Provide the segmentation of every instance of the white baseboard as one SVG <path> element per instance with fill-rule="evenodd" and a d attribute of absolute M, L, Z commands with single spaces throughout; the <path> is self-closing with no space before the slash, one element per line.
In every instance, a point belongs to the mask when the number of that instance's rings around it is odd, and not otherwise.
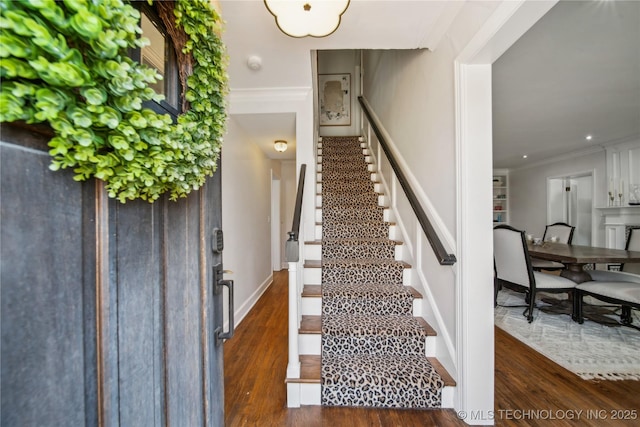
<path fill-rule="evenodd" d="M 272 283 L 273 281 L 273 274 L 270 274 L 256 290 L 243 304 L 234 311 L 235 327 L 237 327 L 252 308 Z M 228 320 L 225 324 L 225 330 L 228 330 Z"/>

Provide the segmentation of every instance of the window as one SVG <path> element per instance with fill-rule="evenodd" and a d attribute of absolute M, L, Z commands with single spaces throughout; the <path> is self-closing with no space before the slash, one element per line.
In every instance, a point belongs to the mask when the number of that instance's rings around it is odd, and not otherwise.
<path fill-rule="evenodd" d="M 159 103 L 150 103 L 149 107 L 159 112 L 166 112 L 176 116 L 180 111 L 180 83 L 178 73 L 177 62 L 175 52 L 172 44 L 168 36 L 164 30 L 163 24 L 151 8 L 143 7 L 141 10 L 141 21 L 142 35 L 150 40 L 150 44 L 140 49 L 137 60 L 141 63 L 157 70 L 159 74 L 163 76 L 163 79 L 150 86 L 159 94 L 164 95 L 165 99 Z"/>

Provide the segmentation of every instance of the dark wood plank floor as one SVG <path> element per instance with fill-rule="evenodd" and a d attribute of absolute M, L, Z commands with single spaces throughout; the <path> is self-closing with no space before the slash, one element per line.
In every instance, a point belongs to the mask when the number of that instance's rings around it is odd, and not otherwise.
<path fill-rule="evenodd" d="M 461 426 L 466 425 L 453 410 L 380 410 L 355 408 L 316 407 L 286 408 L 286 391 L 284 382 L 287 362 L 287 271 L 274 273 L 274 282 L 239 326 L 234 338 L 225 343 L 225 426 L 230 427 L 242 426 L 361 427 Z M 494 414 L 473 414 L 477 417 L 494 417 L 496 426 L 602 426 L 640 425 L 640 381 L 585 381 L 539 354 L 496 327 L 495 408 Z M 635 420 L 622 421 L 613 419 L 616 415 L 632 417 L 635 409 Z"/>

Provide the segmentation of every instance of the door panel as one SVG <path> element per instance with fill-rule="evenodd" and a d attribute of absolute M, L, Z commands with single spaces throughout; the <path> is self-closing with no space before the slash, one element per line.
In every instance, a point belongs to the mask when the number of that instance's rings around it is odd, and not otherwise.
<path fill-rule="evenodd" d="M 1 402 L 2 424 L 9 426 L 82 425 L 96 422 L 95 364 L 85 368 L 85 362 L 95 356 L 95 333 L 89 326 L 94 318 L 92 307 L 95 303 L 93 291 L 86 288 L 92 278 L 92 268 L 84 269 L 83 256 L 92 254 L 92 247 L 83 235 L 85 216 L 84 209 L 86 198 L 91 196 L 65 172 L 54 173 L 49 170 L 48 152 L 2 141 L 0 145 L 0 197 L 1 213 L 0 241 L 1 359 Z M 7 128 L 3 127 L 4 141 Z"/>
<path fill-rule="evenodd" d="M 199 232 L 199 212 L 196 197 L 174 202 L 167 202 L 166 208 L 167 218 L 165 248 L 165 265 L 166 271 L 165 288 L 165 335 L 167 391 L 167 420 L 170 425 L 204 425 L 203 420 L 204 416 L 202 390 L 203 385 L 201 332 L 202 328 L 201 311 Z"/>
<path fill-rule="evenodd" d="M 114 353 L 117 358 L 118 391 L 120 403 L 118 417 L 121 425 L 150 426 L 159 425 L 163 419 L 162 413 L 164 394 L 158 385 L 162 384 L 163 345 L 162 324 L 162 262 L 160 226 L 162 219 L 161 203 L 151 204 L 140 200 L 125 204 L 111 203 L 110 218 L 111 240 L 111 266 L 114 291 L 117 295 L 117 349 Z"/>
<path fill-rule="evenodd" d="M 1 268 L 1 408 L 3 425 L 38 426 L 52 425 L 165 426 L 222 426 L 224 420 L 222 346 L 213 339 L 216 319 L 221 318 L 223 301 L 213 291 L 212 266 L 222 262 L 222 255 L 212 252 L 211 235 L 214 228 L 221 228 L 220 173 L 209 179 L 203 188 L 176 202 L 164 198 L 152 204 L 135 200 L 123 204 L 107 198 L 103 185 L 95 181 L 76 183 L 71 172 L 50 172 L 45 137 L 30 136 L 28 132 L 4 126 L 0 144 Z"/>

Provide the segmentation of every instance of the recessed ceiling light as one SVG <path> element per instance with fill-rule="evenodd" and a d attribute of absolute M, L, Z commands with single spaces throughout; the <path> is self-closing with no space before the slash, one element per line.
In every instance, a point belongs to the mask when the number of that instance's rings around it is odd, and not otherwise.
<path fill-rule="evenodd" d="M 525 155 L 522 156 L 523 159 L 525 159 L 529 156 L 525 154 Z"/>
<path fill-rule="evenodd" d="M 589 141 L 590 139 L 591 141 L 593 137 L 592 136 L 592 135 L 588 135 L 584 138 Z"/>

